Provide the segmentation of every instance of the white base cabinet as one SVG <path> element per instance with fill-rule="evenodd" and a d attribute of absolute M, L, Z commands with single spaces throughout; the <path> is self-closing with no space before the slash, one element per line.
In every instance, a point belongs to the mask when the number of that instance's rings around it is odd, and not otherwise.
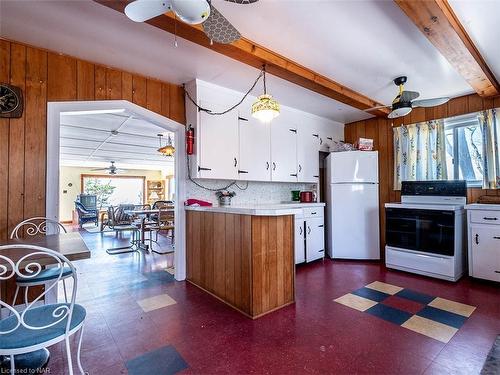
<path fill-rule="evenodd" d="M 304 208 L 301 214 L 297 214 L 295 218 L 295 263 L 311 262 L 318 259 L 323 259 L 325 252 L 324 212 L 324 207 L 317 207 Z"/>
<path fill-rule="evenodd" d="M 473 204 L 467 206 L 468 212 L 468 239 L 469 245 L 468 249 L 469 263 L 469 275 L 473 277 L 500 282 L 500 205 L 485 205 L 491 207 L 481 210 L 483 205 Z"/>

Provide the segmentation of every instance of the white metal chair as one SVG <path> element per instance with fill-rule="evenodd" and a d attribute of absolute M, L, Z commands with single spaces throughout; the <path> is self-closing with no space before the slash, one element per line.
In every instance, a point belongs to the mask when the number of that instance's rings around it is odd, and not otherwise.
<path fill-rule="evenodd" d="M 19 239 L 24 234 L 27 236 L 31 237 L 39 235 L 46 235 L 48 230 L 54 234 L 61 233 L 67 233 L 65 227 L 60 223 L 54 220 L 44 217 L 34 217 L 25 220 L 16 225 L 10 236 L 11 239 Z M 27 305 L 28 297 L 28 291 L 29 287 L 46 284 L 48 282 L 58 277 L 60 271 L 56 268 L 46 268 L 41 270 L 37 277 L 31 278 L 26 278 L 20 275 L 16 276 L 16 290 L 14 296 L 13 304 L 14 306 L 21 287 L 25 287 L 24 299 L 25 305 Z M 65 301 L 68 302 L 66 286 L 64 279 L 70 276 L 72 270 L 68 267 L 64 267 L 62 279 Z"/>
<path fill-rule="evenodd" d="M 27 244 L 17 244 L 0 246 L 0 281 L 4 281 L 14 277 L 37 278 L 43 270 L 43 266 L 38 262 L 42 257 L 45 263 L 51 257 L 51 262 L 56 264 L 59 272 L 56 278 L 51 279 L 52 283 L 36 298 L 20 311 L 16 310 L 14 306 L 0 299 L 0 308 L 9 310 L 9 316 L 0 321 L 0 356 L 9 356 L 10 368 L 10 374 L 15 374 L 15 355 L 30 353 L 46 348 L 59 342 L 65 341 L 67 359 L 70 375 L 73 375 L 73 371 L 70 341 L 72 335 L 80 331 L 78 342 L 77 362 L 80 373 L 84 374 L 80 356 L 84 324 L 86 316 L 86 311 L 84 307 L 75 303 L 77 291 L 77 274 L 73 265 L 65 256 L 51 249 Z M 63 303 L 36 305 L 53 288 L 57 286 L 67 266 L 71 272 L 69 276 L 73 278 L 73 287 L 70 303 Z"/>

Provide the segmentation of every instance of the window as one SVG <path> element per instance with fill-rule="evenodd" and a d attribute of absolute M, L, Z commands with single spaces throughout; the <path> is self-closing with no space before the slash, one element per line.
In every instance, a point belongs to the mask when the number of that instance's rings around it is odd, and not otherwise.
<path fill-rule="evenodd" d="M 122 204 L 129 204 L 140 205 L 144 203 L 144 190 L 145 178 L 140 176 L 104 176 L 82 175 L 82 192 L 89 194 L 93 194 L 97 196 L 97 206 L 99 209 Z"/>
<path fill-rule="evenodd" d="M 448 176 L 449 179 L 461 179 L 466 180 L 469 186 L 481 186 L 483 178 L 483 136 L 481 127 L 477 118 L 477 114 L 469 115 L 445 119 L 446 151 L 446 160 Z"/>

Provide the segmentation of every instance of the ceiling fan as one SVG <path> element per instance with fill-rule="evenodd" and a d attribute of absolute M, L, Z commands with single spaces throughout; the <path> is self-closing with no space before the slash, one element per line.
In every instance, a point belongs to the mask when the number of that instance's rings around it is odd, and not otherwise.
<path fill-rule="evenodd" d="M 105 168 L 100 168 L 92 169 L 92 171 L 109 171 L 108 174 L 113 175 L 115 175 L 119 173 L 125 172 L 125 170 L 124 169 L 120 169 L 115 166 L 115 161 L 110 161 L 111 165 Z"/>
<path fill-rule="evenodd" d="M 443 104 L 449 101 L 450 97 L 444 97 L 420 100 L 414 100 L 421 95 L 417 92 L 404 90 L 404 85 L 407 81 L 407 76 L 400 76 L 393 80 L 394 84 L 399 87 L 399 94 L 396 96 L 391 105 L 373 107 L 365 110 L 368 112 L 378 109 L 387 108 L 391 108 L 391 112 L 388 114 L 388 118 L 395 118 L 402 117 L 410 113 L 414 107 L 431 107 Z"/>
<path fill-rule="evenodd" d="M 127 17 L 136 22 L 143 22 L 163 14 L 171 11 L 182 21 L 189 24 L 202 24 L 203 32 L 213 41 L 224 44 L 229 44 L 239 39 L 241 35 L 235 27 L 211 4 L 211 0 L 134 0 L 126 6 L 124 11 Z M 257 2 L 259 0 L 225 0 L 238 4 L 249 4 Z"/>

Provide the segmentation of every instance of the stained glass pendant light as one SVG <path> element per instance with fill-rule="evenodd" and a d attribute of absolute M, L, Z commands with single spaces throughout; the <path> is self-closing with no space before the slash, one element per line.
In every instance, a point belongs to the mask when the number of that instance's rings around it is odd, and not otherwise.
<path fill-rule="evenodd" d="M 160 147 L 156 150 L 162 154 L 162 155 L 170 157 L 174 155 L 175 151 L 175 147 L 173 145 L 170 134 L 168 136 L 166 145 L 162 147 L 162 142 L 161 142 L 163 135 L 164 134 L 158 134 Z"/>
<path fill-rule="evenodd" d="M 266 72 L 264 66 L 263 70 L 263 74 L 264 94 L 259 96 L 252 106 L 252 116 L 265 123 L 269 123 L 280 114 L 280 106 L 278 102 L 269 94 L 267 94 L 266 81 Z"/>

